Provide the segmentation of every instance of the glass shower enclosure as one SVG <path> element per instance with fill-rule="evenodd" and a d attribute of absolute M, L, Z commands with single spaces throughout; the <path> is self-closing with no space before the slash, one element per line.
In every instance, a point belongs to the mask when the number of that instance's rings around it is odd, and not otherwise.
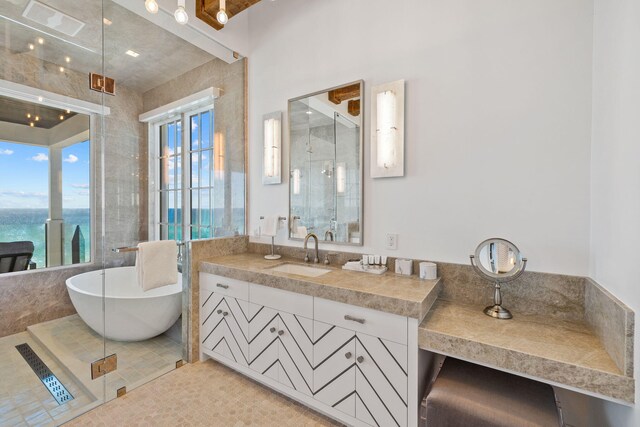
<path fill-rule="evenodd" d="M 211 217 L 201 216 L 187 228 L 175 227 L 172 235 L 153 232 L 161 225 L 154 218 L 150 195 L 155 191 L 156 177 L 150 174 L 156 162 L 164 161 L 167 176 L 185 179 L 187 171 L 169 157 L 181 155 L 180 144 L 174 144 L 174 153 L 161 158 L 149 155 L 156 142 L 150 136 L 150 124 L 141 122 L 140 116 L 192 87 L 179 88 L 180 76 L 216 59 L 142 16 L 133 1 L 85 0 L 78 2 L 63 0 L 13 0 L 0 3 L 0 241 L 0 424 L 60 424 L 182 365 L 187 346 L 183 336 L 182 313 L 188 303 L 184 291 L 189 285 L 189 254 L 184 245 L 180 245 L 175 284 L 144 292 L 137 286 L 135 268 L 136 246 L 142 241 L 165 239 L 181 241 L 233 232 L 233 214 L 227 223 L 214 218 L 215 182 L 225 179 L 223 168 L 196 167 L 200 184 L 188 178 L 192 201 L 211 207 Z M 189 154 L 202 163 L 224 160 L 212 129 L 210 148 L 190 146 Z M 180 223 L 184 201 L 175 198 L 171 219 Z M 200 126 L 213 117 L 213 101 L 209 110 L 199 110 Z M 200 130 L 196 142 L 205 142 Z M 178 140 L 191 134 L 182 132 Z"/>
<path fill-rule="evenodd" d="M 60 424 L 104 402 L 106 397 L 104 376 L 92 379 L 91 363 L 104 360 L 107 344 L 104 338 L 104 287 L 102 271 L 105 265 L 105 197 L 107 184 L 105 167 L 109 154 L 105 149 L 106 131 L 117 110 L 109 106 L 104 93 L 89 89 L 89 74 L 105 74 L 103 0 L 85 0 L 80 8 L 67 1 L 12 0 L 0 2 L 0 170 L 0 370 L 0 425 Z M 92 315 L 87 323 L 78 315 L 77 305 L 84 305 Z M 95 367 L 104 370 L 106 366 L 99 362 Z"/>

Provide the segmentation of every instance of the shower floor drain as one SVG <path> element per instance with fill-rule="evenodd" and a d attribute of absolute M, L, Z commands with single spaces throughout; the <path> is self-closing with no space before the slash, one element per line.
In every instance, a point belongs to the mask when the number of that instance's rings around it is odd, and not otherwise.
<path fill-rule="evenodd" d="M 48 367 L 33 350 L 27 343 L 16 345 L 17 351 L 21 354 L 24 359 L 58 403 L 61 404 L 68 402 L 74 399 L 74 398 L 52 372 Z"/>

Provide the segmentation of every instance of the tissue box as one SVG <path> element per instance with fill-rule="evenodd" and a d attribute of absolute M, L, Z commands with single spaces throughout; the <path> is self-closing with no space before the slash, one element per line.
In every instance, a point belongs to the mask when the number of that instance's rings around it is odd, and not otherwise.
<path fill-rule="evenodd" d="M 395 263 L 395 273 L 405 275 L 412 275 L 413 273 L 413 261 L 410 259 L 397 259 Z"/>

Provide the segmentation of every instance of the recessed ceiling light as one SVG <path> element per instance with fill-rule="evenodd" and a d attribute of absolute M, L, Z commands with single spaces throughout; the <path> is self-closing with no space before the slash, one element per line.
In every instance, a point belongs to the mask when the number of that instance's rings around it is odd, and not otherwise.
<path fill-rule="evenodd" d="M 37 38 L 37 40 L 38 44 L 43 45 L 44 43 L 44 39 L 41 37 Z"/>
<path fill-rule="evenodd" d="M 65 62 L 68 63 L 72 62 L 71 61 L 71 58 L 68 56 L 65 57 Z"/>
<path fill-rule="evenodd" d="M 39 121 L 40 120 L 39 116 L 36 115 L 35 117 L 35 121 Z"/>
<path fill-rule="evenodd" d="M 128 55 L 133 57 L 136 58 L 139 56 L 139 53 L 136 52 L 131 50 L 127 50 L 125 53 Z"/>
<path fill-rule="evenodd" d="M 34 50 L 35 49 L 35 45 L 33 43 L 29 43 L 28 46 L 30 50 Z"/>
<path fill-rule="evenodd" d="M 31 118 L 31 113 L 27 113 L 26 116 L 27 118 Z"/>
<path fill-rule="evenodd" d="M 34 123 L 32 122 L 30 122 L 29 125 L 30 127 L 34 127 Z"/>
<path fill-rule="evenodd" d="M 64 67 L 60 66 L 59 69 L 60 72 L 64 72 L 65 71 Z"/>
<path fill-rule="evenodd" d="M 60 120 L 64 120 L 64 115 L 60 115 L 59 118 Z"/>
<path fill-rule="evenodd" d="M 71 111 L 68 109 L 66 111 L 67 114 L 70 114 Z"/>
<path fill-rule="evenodd" d="M 103 18 L 103 23 L 108 26 L 111 25 L 112 25 L 112 21 L 106 18 Z"/>

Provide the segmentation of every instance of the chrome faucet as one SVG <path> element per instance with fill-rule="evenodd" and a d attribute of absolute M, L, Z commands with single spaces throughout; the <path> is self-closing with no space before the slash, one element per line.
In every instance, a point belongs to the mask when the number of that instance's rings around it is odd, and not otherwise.
<path fill-rule="evenodd" d="M 328 236 L 330 241 L 334 241 L 334 234 L 331 230 L 327 230 L 325 233 L 324 238 L 325 241 L 327 241 L 327 238 Z"/>
<path fill-rule="evenodd" d="M 306 252 L 304 260 L 305 262 L 309 262 L 310 260 L 307 249 L 308 243 L 309 238 L 313 238 L 315 242 L 315 254 L 314 263 L 319 263 L 318 242 L 318 238 L 316 234 L 314 233 L 310 233 L 305 236 L 304 243 L 304 248 Z"/>

